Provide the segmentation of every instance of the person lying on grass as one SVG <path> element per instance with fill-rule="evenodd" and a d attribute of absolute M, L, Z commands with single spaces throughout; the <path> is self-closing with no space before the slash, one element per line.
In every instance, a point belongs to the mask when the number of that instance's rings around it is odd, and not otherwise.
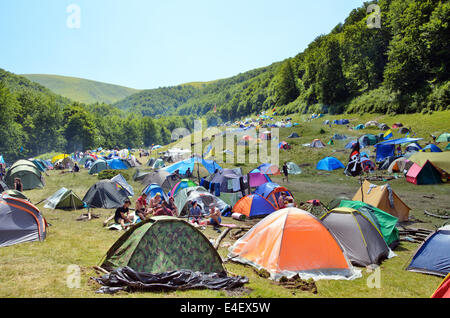
<path fill-rule="evenodd" d="M 212 225 L 216 228 L 221 226 L 221 214 L 220 210 L 216 207 L 214 203 L 211 203 L 209 206 L 209 215 L 206 217 L 209 217 L 211 219 L 207 221 L 207 224 Z"/>
<path fill-rule="evenodd" d="M 137 200 L 135 205 L 136 207 L 136 213 L 140 218 L 141 220 L 145 220 L 147 216 L 151 213 L 150 209 L 147 206 L 147 194 L 143 193 Z"/>
<path fill-rule="evenodd" d="M 124 230 L 128 228 L 133 221 L 133 216 L 129 214 L 129 208 L 131 204 L 131 201 L 127 198 L 124 202 L 123 206 L 116 209 L 114 218 L 115 222 L 116 223 L 121 225 Z M 126 223 L 129 223 L 127 226 Z"/>

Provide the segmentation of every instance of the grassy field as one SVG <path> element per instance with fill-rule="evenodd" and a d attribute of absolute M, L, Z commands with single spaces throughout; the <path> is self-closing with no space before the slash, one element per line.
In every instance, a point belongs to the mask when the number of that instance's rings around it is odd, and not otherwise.
<path fill-rule="evenodd" d="M 369 288 L 366 281 L 371 274 L 362 268 L 363 278 L 352 281 L 317 281 L 318 294 L 296 291 L 283 288 L 266 279 L 259 277 L 253 269 L 239 264 L 226 263 L 226 268 L 233 273 L 247 276 L 250 281 L 246 288 L 238 292 L 200 290 L 163 293 L 120 293 L 113 296 L 100 295 L 95 293 L 99 286 L 90 281 L 90 276 L 98 276 L 91 266 L 98 265 L 109 248 L 123 232 L 107 231 L 101 224 L 113 211 L 97 209 L 92 212 L 101 218 L 90 221 L 75 221 L 84 211 L 70 212 L 44 209 L 42 203 L 39 207 L 50 225 L 47 239 L 41 243 L 26 243 L 0 249 L 0 297 L 302 297 L 352 297 L 399 298 L 430 297 L 442 279 L 438 277 L 404 271 L 405 266 L 419 245 L 402 242 L 395 252 L 398 256 L 383 262 L 381 266 L 381 288 Z M 295 128 L 280 128 L 280 139 L 288 141 L 294 149 L 280 152 L 280 162 L 293 161 L 300 165 L 310 165 L 302 167 L 303 174 L 290 177 L 289 183 L 283 183 L 280 177 L 273 177 L 274 181 L 289 188 L 298 202 L 317 198 L 326 204 L 337 196 L 344 195 L 351 198 L 359 186 L 358 179 L 344 176 L 342 170 L 330 172 L 318 172 L 315 168 L 317 161 L 328 155 L 333 155 L 346 164 L 349 151 L 341 151 L 347 141 L 336 141 L 334 145 L 319 149 L 304 148 L 300 145 L 311 142 L 315 138 L 320 138 L 325 143 L 336 133 L 344 134 L 351 138 L 367 133 L 379 133 L 374 129 L 366 129 L 358 132 L 349 130 L 344 126 L 324 127 L 322 123 L 324 119 L 349 118 L 352 126 L 374 120 L 390 125 L 396 122 L 401 122 L 425 139 L 421 144 L 430 140 L 429 134 L 439 135 L 449 129 L 450 112 L 436 112 L 431 115 L 404 115 L 393 117 L 382 115 L 365 115 L 329 116 L 306 123 L 305 116 L 290 116 L 301 125 Z M 428 186 L 416 186 L 406 182 L 403 176 L 390 182 L 394 190 L 412 210 L 411 214 L 417 221 L 411 225 L 432 229 L 442 225 L 442 220 L 425 216 L 423 210 L 445 209 L 450 210 L 450 185 Z M 84 169 L 78 175 L 49 172 L 45 188 L 24 192 L 35 204 L 64 186 L 72 190 L 82 198 L 91 185 L 98 181 L 97 176 L 90 176 Z M 82 278 L 80 288 L 68 288 L 66 282 L 68 276 L 67 269 L 70 264 L 80 265 Z M 204 232 L 208 238 L 216 238 L 219 234 L 208 227 Z M 297 139 L 286 139 L 294 130 L 302 137 Z M 140 184 L 130 181 L 136 193 L 144 187 Z M 256 166 L 243 163 L 242 167 L 245 173 Z M 223 246 L 218 250 L 222 257 L 226 257 L 227 249 Z M 228 235 L 221 245 L 234 244 Z M 249 223 L 225 219 L 224 223 Z M 430 195 L 434 194 L 434 199 L 423 198 Z M 370 155 L 375 154 L 371 146 Z M 232 165 L 222 164 L 226 168 Z M 132 174 L 133 170 L 126 173 Z"/>

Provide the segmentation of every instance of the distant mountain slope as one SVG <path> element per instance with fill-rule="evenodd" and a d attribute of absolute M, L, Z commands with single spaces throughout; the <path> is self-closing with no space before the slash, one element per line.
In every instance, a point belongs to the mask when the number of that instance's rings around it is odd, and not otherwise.
<path fill-rule="evenodd" d="M 34 82 L 38 83 L 50 89 L 55 93 L 79 102 L 90 104 L 97 102 L 111 104 L 123 99 L 140 91 L 138 90 L 117 85 L 104 83 L 95 81 L 72 77 L 54 75 L 36 74 L 24 74 L 23 76 Z"/>

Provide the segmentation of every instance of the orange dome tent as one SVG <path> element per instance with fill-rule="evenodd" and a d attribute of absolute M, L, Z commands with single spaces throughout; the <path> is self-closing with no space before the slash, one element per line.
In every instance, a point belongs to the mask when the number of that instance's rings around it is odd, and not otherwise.
<path fill-rule="evenodd" d="M 229 249 L 229 258 L 238 262 L 251 265 L 259 269 L 263 268 L 271 274 L 271 278 L 276 280 L 283 276 L 291 277 L 298 273 L 302 278 L 327 279 L 353 279 L 361 276 L 360 271 L 354 269 L 345 255 L 340 245 L 334 237 L 316 217 L 305 211 L 295 208 L 288 208 L 280 210 L 269 215 L 258 223 Z"/>
<path fill-rule="evenodd" d="M 450 274 L 447 275 L 447 276 L 442 282 L 434 293 L 431 297 L 432 298 L 450 298 Z"/>

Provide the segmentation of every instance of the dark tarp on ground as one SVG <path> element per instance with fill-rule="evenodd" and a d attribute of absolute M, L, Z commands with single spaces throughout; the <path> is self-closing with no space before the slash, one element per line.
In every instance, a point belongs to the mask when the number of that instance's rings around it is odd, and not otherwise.
<path fill-rule="evenodd" d="M 154 274 L 142 272 L 137 272 L 129 267 L 122 267 L 115 270 L 110 273 L 99 278 L 91 278 L 103 286 L 96 293 L 111 294 L 121 291 L 133 292 L 134 291 L 150 291 L 173 290 L 202 289 L 211 289 L 213 290 L 238 288 L 249 282 L 248 278 L 240 276 L 234 277 L 229 277 L 224 274 L 195 272 L 187 270 L 172 271 L 158 274 Z"/>

